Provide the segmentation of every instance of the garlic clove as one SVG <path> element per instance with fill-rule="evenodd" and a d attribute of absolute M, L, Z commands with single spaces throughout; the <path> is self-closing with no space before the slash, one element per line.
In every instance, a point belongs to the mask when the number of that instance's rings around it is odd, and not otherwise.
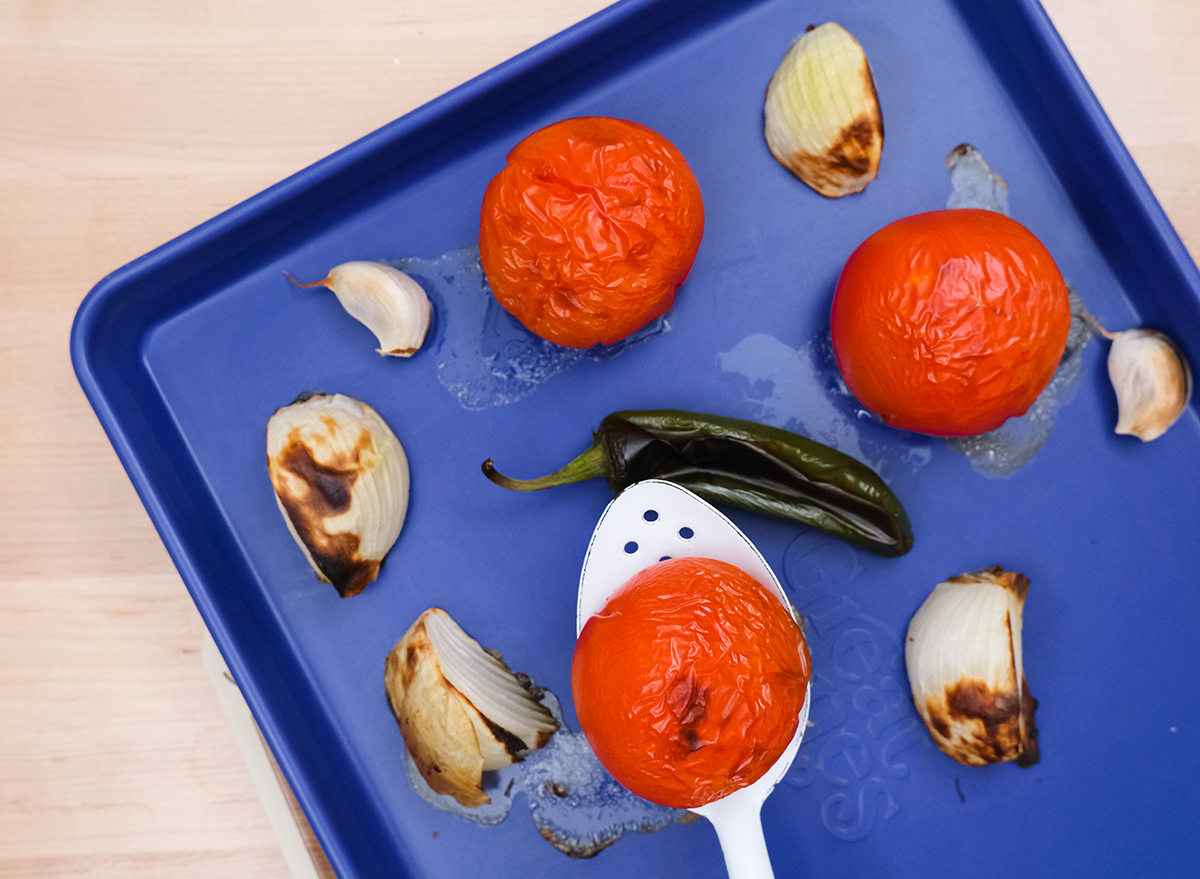
<path fill-rule="evenodd" d="M 382 562 L 399 536 L 406 514 L 409 489 L 409 467 L 403 447 L 383 419 L 369 405 L 340 394 L 301 394 L 294 403 L 276 411 L 267 424 L 267 447 L 269 472 L 279 508 L 291 533 L 320 579 L 333 585 L 343 598 L 355 595 L 377 577 Z"/>
<path fill-rule="evenodd" d="M 994 567 L 952 577 L 936 586 L 910 621 L 906 641 L 905 660 L 915 705 L 936 745 L 961 764 L 975 766 L 1012 761 L 1025 768 L 1038 762 L 1039 754 L 1034 715 L 1037 701 L 1030 695 L 1023 671 L 1021 631 L 1023 608 L 1030 581 L 1023 575 Z"/>
<path fill-rule="evenodd" d="M 374 333 L 379 343 L 378 354 L 410 358 L 422 345 L 431 322 L 432 310 L 429 299 L 423 288 L 412 278 L 395 267 L 386 264 L 366 261 L 351 261 L 335 266 L 323 280 L 301 284 L 288 275 L 297 286 L 304 288 L 324 286 L 332 290 L 345 310 Z"/>
<path fill-rule="evenodd" d="M 790 48 L 768 84 L 765 103 L 765 138 L 774 158 L 823 196 L 834 198 L 861 191 L 877 176 L 883 141 L 882 114 L 869 64 L 859 43 L 837 23 L 811 26 Z"/>
<path fill-rule="evenodd" d="M 1190 401 L 1193 381 L 1190 368 L 1181 350 L 1171 339 L 1159 332 L 1138 328 L 1106 335 L 1112 340 L 1107 363 L 1108 373 L 1118 400 L 1118 420 L 1114 433 L 1136 436 L 1145 443 L 1162 435 L 1185 411 Z"/>
<path fill-rule="evenodd" d="M 418 771 L 434 791 L 454 797 L 461 805 L 471 808 L 491 802 L 482 789 L 482 773 L 519 762 L 527 754 L 546 745 L 560 725 L 531 689 L 500 658 L 469 637 L 446 612 L 436 607 L 424 611 L 390 653 L 385 664 L 385 687 L 389 703 Z"/>

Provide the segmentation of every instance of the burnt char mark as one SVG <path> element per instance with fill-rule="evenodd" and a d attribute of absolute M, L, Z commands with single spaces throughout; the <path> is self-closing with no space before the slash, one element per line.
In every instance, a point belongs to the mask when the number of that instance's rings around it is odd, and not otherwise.
<path fill-rule="evenodd" d="M 410 643 L 405 650 L 404 663 L 398 670 L 403 687 L 407 688 L 415 677 L 421 660 L 421 649 L 414 643 Z M 420 634 L 424 635 L 423 626 Z M 389 664 L 393 657 L 389 656 Z M 426 650 L 431 649 L 426 646 Z"/>
<path fill-rule="evenodd" d="M 994 692 L 984 682 L 964 678 L 947 691 L 947 706 L 952 714 L 963 718 L 981 720 L 989 730 L 996 729 L 1010 721 L 1019 708 L 1018 699 L 1014 692 Z"/>
<path fill-rule="evenodd" d="M 786 166 L 823 196 L 834 198 L 860 191 L 876 177 L 882 146 L 882 120 L 878 113 L 859 115 L 854 121 L 843 127 L 825 154 L 817 155 L 800 152 L 794 153 L 783 160 Z"/>
<path fill-rule="evenodd" d="M 323 504 L 327 515 L 339 515 L 349 510 L 352 488 L 365 469 L 364 455 L 375 451 L 374 439 L 366 427 L 360 429 L 353 445 L 345 452 L 334 454 L 331 463 L 323 464 L 313 459 L 298 430 L 293 430 L 288 438 L 288 444 L 280 455 L 281 465 L 318 492 L 319 498 L 310 499 L 310 503 Z M 327 416 L 321 416 L 330 437 L 340 432 L 340 425 L 336 420 Z"/>
<path fill-rule="evenodd" d="M 316 461 L 296 430 L 290 434 L 286 445 L 277 457 L 274 465 L 306 486 L 303 495 L 294 494 L 288 489 L 293 480 L 275 480 L 276 493 L 290 520 L 323 577 L 335 587 L 342 598 L 357 595 L 378 576 L 381 560 L 360 558 L 361 539 L 352 532 L 328 533 L 325 528 L 325 520 L 342 515 L 351 508 L 353 488 L 361 473 L 362 454 L 374 447 L 370 432 L 363 428 L 352 449 L 327 465 Z"/>
<path fill-rule="evenodd" d="M 547 690 L 534 684 L 530 676 L 522 672 L 513 672 L 514 676 L 522 687 L 534 697 L 536 701 L 541 702 Z M 558 720 L 551 716 L 547 716 L 547 721 L 553 724 L 553 728 L 546 730 L 539 730 L 536 735 L 531 750 L 539 750 L 545 746 L 559 728 Z M 503 657 L 499 652 L 489 648 L 484 649 L 503 663 Z"/>
<path fill-rule="evenodd" d="M 529 746 L 521 739 L 506 729 L 495 723 L 481 712 L 478 715 L 496 740 L 502 745 L 508 755 L 513 758 L 514 763 L 523 761 L 522 752 L 529 750 Z"/>
<path fill-rule="evenodd" d="M 699 727 L 706 720 L 709 695 L 708 689 L 700 686 L 691 674 L 678 678 L 670 687 L 666 696 L 666 701 L 678 725 L 677 741 L 685 754 L 694 752 L 709 744 L 700 736 Z"/>
<path fill-rule="evenodd" d="M 684 747 L 689 753 L 697 751 L 704 747 L 704 743 L 697 732 L 691 727 L 682 727 L 679 732 L 678 737 L 678 741 L 682 743 Z"/>
<path fill-rule="evenodd" d="M 829 166 L 856 176 L 864 174 L 870 170 L 872 159 L 869 151 L 874 141 L 875 127 L 872 121 L 865 117 L 860 117 L 843 129 L 837 142 L 827 157 Z"/>
<path fill-rule="evenodd" d="M 1023 604 L 1027 597 L 1030 581 L 1024 574 L 1006 571 L 1002 566 L 997 565 L 991 567 L 979 569 L 971 573 L 954 575 L 945 582 L 957 584 L 992 583 L 1008 590 L 1013 594 L 1019 604 Z"/>
<path fill-rule="evenodd" d="M 362 592 L 366 586 L 377 578 L 380 567 L 380 561 L 356 558 L 359 545 L 358 537 L 349 536 L 353 539 L 337 540 L 333 551 L 327 555 L 313 553 L 314 558 L 322 572 L 343 598 L 355 596 Z"/>
<path fill-rule="evenodd" d="M 1035 722 L 1035 711 L 1039 702 L 1030 694 L 1027 682 L 1022 674 L 1022 694 L 1020 712 L 1020 740 L 1021 750 L 1015 762 L 1023 768 L 1027 768 L 1038 763 L 1040 759 L 1040 749 L 1038 741 L 1038 733 Z"/>
<path fill-rule="evenodd" d="M 304 479 L 310 490 L 310 503 L 316 505 L 329 516 L 339 515 L 349 510 L 351 503 L 351 490 L 359 474 L 352 471 L 335 471 L 319 466 L 308 457 L 302 464 L 298 456 L 293 456 L 294 460 L 285 464 Z M 302 466 L 305 472 L 298 472 Z"/>
<path fill-rule="evenodd" d="M 882 142 L 885 135 L 882 111 L 882 106 L 879 100 L 878 94 L 869 65 L 864 65 L 862 72 L 863 85 L 865 90 L 870 92 L 872 96 L 875 110 L 874 120 L 878 135 L 879 143 L 878 152 L 882 151 Z"/>
<path fill-rule="evenodd" d="M 932 696 L 927 703 L 930 727 L 948 744 L 947 753 L 964 764 L 979 765 L 1014 760 L 1021 766 L 1030 766 L 1038 761 L 1037 736 L 1032 714 L 1036 704 L 1025 688 L 1021 697 L 1014 691 L 995 691 L 982 681 L 964 677 L 945 691 L 944 715 Z M 972 738 L 956 741 L 951 739 L 952 727 L 964 727 L 974 731 Z"/>
<path fill-rule="evenodd" d="M 411 687 L 418 673 L 423 655 L 433 650 L 426 633 L 423 620 L 419 619 L 387 656 L 385 662 L 385 687 L 389 705 L 398 722 L 400 721 L 400 706 L 393 700 L 393 690 L 397 689 L 401 696 Z"/>
<path fill-rule="evenodd" d="M 1030 580 L 1024 574 L 1010 572 L 1006 572 L 1005 585 L 1014 595 L 1019 603 L 1023 604 L 1027 597 L 1030 584 Z"/>
<path fill-rule="evenodd" d="M 587 842 L 577 840 L 556 834 L 552 828 L 542 826 L 538 828 L 540 834 L 544 839 L 561 852 L 573 859 L 581 860 L 593 858 L 620 838 L 620 833 L 595 838 Z"/>
<path fill-rule="evenodd" d="M 971 153 L 975 148 L 971 144 L 963 142 L 958 145 L 950 152 L 950 156 L 962 158 Z"/>

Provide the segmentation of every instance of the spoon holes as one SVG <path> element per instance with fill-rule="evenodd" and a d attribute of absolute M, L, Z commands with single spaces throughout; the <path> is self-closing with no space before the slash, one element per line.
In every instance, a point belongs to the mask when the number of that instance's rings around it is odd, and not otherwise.
<path fill-rule="evenodd" d="M 631 555 L 637 552 L 638 548 L 638 544 L 634 541 L 628 541 L 624 546 L 624 553 Z"/>
<path fill-rule="evenodd" d="M 646 522 L 651 523 L 656 522 L 659 517 L 659 513 L 655 510 L 651 509 L 645 511 L 642 517 Z"/>
<path fill-rule="evenodd" d="M 679 529 L 678 533 L 680 538 L 684 540 L 691 540 L 694 536 L 695 532 L 690 527 L 684 526 Z"/>

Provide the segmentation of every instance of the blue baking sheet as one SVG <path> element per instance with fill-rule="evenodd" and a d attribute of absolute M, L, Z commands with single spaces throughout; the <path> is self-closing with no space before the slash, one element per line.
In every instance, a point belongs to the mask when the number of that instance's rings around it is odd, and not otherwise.
<path fill-rule="evenodd" d="M 1153 444 L 1112 435 L 1116 405 L 1104 371 L 1105 342 L 1085 349 L 1081 379 L 1036 458 L 1007 478 L 989 478 L 944 443 L 855 419 L 820 376 L 832 289 L 843 260 L 864 237 L 898 217 L 944 206 L 950 190 L 943 158 L 959 142 L 975 144 L 1009 183 L 1012 215 L 1040 237 L 1089 307 L 1111 330 L 1146 324 L 1170 331 L 1200 363 L 1200 276 L 1038 5 L 1024 0 L 865 0 L 850 2 L 626 0 L 420 109 L 114 273 L 92 291 L 78 312 L 71 347 L 79 379 L 340 876 L 439 876 L 724 876 L 716 835 L 704 821 L 626 837 L 591 861 L 570 860 L 542 840 L 522 803 L 497 827 L 471 824 L 426 804 L 407 781 L 401 736 L 383 697 L 383 657 L 420 612 L 434 604 L 562 699 L 568 727 L 576 729 L 569 684 L 577 577 L 589 536 L 610 495 L 599 480 L 525 496 L 491 486 L 478 468 L 490 456 L 510 476 L 541 476 L 582 450 L 602 416 L 617 409 L 671 407 L 751 418 L 805 432 L 864 459 L 886 477 L 911 514 L 916 548 L 900 559 L 881 559 L 797 526 L 729 510 L 763 552 L 808 620 L 814 663 L 812 723 L 795 765 L 762 809 L 767 841 L 779 876 L 1192 876 L 1200 863 L 1200 663 L 1196 659 L 1200 433 L 1194 410 Z M 707 227 L 694 269 L 664 327 L 613 357 L 585 359 L 521 392 L 462 400 L 442 380 L 465 338 L 520 335 L 513 327 L 464 325 L 462 296 L 434 292 L 439 311 L 427 346 L 408 362 L 376 356 L 373 338 L 326 294 L 292 287 L 283 271 L 311 280 L 346 259 L 431 260 L 475 246 L 481 193 L 513 144 L 543 124 L 584 113 L 633 118 L 668 136 L 687 157 L 703 189 Z M 265 423 L 274 410 L 310 389 L 353 395 L 375 406 L 405 444 L 413 473 L 409 519 L 377 582 L 347 601 L 314 578 L 277 512 L 265 464 Z M 933 747 L 910 704 L 901 638 L 917 605 L 946 576 L 998 563 L 1032 579 L 1025 615 L 1025 671 L 1038 708 L 1042 761 L 1033 767 L 964 768 Z M 799 183 L 771 159 L 761 136 L 763 88 L 790 42 L 810 23 L 839 20 L 866 48 L 887 125 L 880 176 L 864 194 L 829 202 Z"/>

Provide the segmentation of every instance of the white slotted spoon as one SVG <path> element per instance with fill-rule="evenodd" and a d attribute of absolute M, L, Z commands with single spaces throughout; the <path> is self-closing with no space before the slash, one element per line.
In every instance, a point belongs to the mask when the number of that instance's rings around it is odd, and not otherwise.
<path fill-rule="evenodd" d="M 775 574 L 752 543 L 727 517 L 687 489 L 662 480 L 644 480 L 625 489 L 604 511 L 590 540 L 581 575 L 577 608 L 577 638 L 588 618 L 604 608 L 609 598 L 635 574 L 665 558 L 702 557 L 727 562 L 745 571 L 771 590 L 790 612 L 794 611 Z M 774 879 L 760 818 L 762 804 L 792 763 L 805 732 L 811 699 L 811 685 L 800 712 L 797 731 L 783 754 L 757 782 L 705 805 L 691 810 L 709 819 L 718 835 L 730 879 Z"/>

